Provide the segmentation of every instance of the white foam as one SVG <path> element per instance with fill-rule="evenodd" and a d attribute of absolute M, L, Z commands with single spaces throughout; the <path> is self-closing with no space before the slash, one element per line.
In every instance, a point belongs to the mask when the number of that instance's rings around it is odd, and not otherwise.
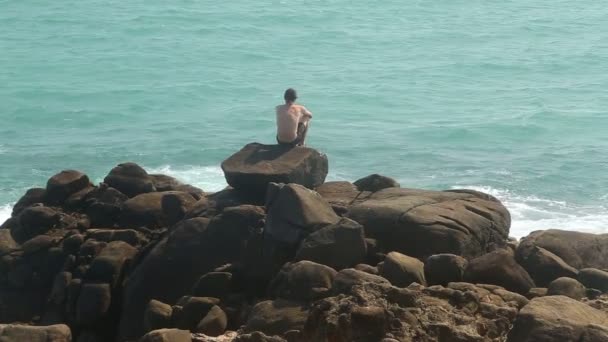
<path fill-rule="evenodd" d="M 0 205 L 0 225 L 2 225 L 5 221 L 11 217 L 12 209 L 13 205 L 12 203 L 10 204 Z"/>
<path fill-rule="evenodd" d="M 200 188 L 207 192 L 212 192 L 221 190 L 227 186 L 223 172 L 219 166 L 187 166 L 176 168 L 169 165 L 165 165 L 157 168 L 145 168 L 149 174 L 164 174 L 175 178 L 184 183 L 192 185 Z"/>
<path fill-rule="evenodd" d="M 459 186 L 454 188 L 466 188 L 476 190 L 487 193 L 496 197 L 507 207 L 511 214 L 512 222 L 510 231 L 510 235 L 517 238 L 521 238 L 536 230 L 555 229 L 574 230 L 583 232 L 598 233 L 608 233 L 608 208 L 602 206 L 592 207 L 577 206 L 561 201 L 557 201 L 541 198 L 534 196 L 523 196 L 512 192 L 508 190 L 496 189 L 485 186 Z"/>

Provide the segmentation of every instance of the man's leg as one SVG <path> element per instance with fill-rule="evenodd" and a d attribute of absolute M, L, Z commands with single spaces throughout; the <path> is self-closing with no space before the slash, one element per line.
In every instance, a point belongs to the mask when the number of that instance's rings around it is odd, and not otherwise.
<path fill-rule="evenodd" d="M 299 123 L 298 126 L 298 131 L 297 146 L 304 146 L 308 128 L 308 122 L 304 123 Z"/>

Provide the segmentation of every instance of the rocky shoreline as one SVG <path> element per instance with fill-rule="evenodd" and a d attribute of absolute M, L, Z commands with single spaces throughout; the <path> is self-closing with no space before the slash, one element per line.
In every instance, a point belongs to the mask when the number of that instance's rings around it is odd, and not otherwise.
<path fill-rule="evenodd" d="M 222 165 L 229 187 L 213 194 L 163 175 L 149 174 L 133 162 L 115 166 L 100 185 L 93 185 L 85 174 L 74 170 L 63 171 L 50 178 L 44 188 L 32 188 L 15 204 L 11 218 L 0 226 L 0 341 L 209 341 L 386 341 L 608 341 L 608 236 L 561 230 L 536 231 L 518 241 L 509 238 L 510 214 L 500 201 L 487 194 L 470 190 L 433 191 L 404 188 L 389 177 L 374 174 L 354 182 L 325 182 L 329 164 L 326 156 L 312 148 L 288 148 L 253 143 L 228 158 Z"/>

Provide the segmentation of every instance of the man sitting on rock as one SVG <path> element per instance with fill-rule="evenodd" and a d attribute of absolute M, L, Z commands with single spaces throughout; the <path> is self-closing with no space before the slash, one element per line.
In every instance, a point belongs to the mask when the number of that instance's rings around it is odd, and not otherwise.
<path fill-rule="evenodd" d="M 277 132 L 277 141 L 280 145 L 297 146 L 303 146 L 305 141 L 306 135 L 308 128 L 309 122 L 312 117 L 312 113 L 303 106 L 294 103 L 297 98 L 296 90 L 290 88 L 285 91 L 284 96 L 285 104 L 276 106 Z"/>

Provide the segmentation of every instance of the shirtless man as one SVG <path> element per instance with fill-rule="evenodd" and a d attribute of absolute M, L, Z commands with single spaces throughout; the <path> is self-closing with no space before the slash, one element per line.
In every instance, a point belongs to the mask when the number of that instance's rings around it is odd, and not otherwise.
<path fill-rule="evenodd" d="M 296 90 L 290 88 L 285 91 L 284 96 L 285 104 L 276 106 L 277 136 L 277 141 L 280 145 L 303 146 L 305 141 L 307 131 L 310 119 L 312 118 L 312 113 L 303 106 L 294 103 L 297 98 Z"/>

